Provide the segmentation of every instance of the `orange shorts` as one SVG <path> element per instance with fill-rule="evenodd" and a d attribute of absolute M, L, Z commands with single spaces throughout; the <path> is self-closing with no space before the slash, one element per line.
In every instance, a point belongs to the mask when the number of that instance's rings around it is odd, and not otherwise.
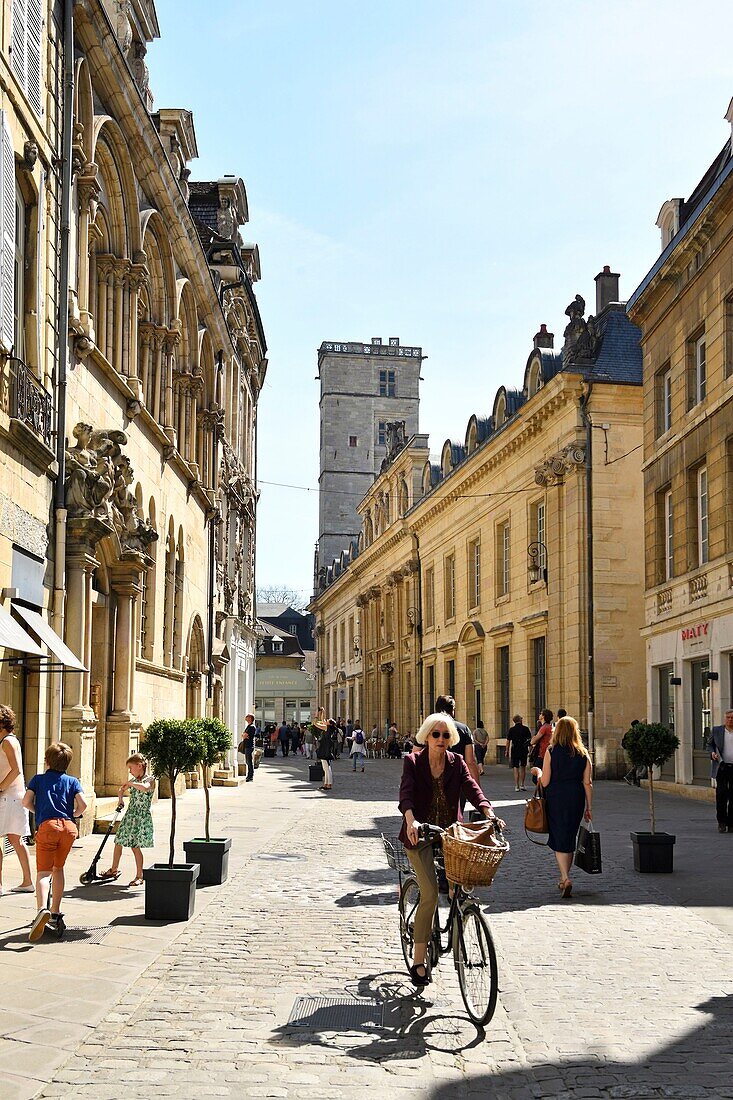
<path fill-rule="evenodd" d="M 49 819 L 42 822 L 35 835 L 36 865 L 38 872 L 48 872 L 54 869 L 63 867 L 74 842 L 78 835 L 75 823 L 68 819 Z"/>

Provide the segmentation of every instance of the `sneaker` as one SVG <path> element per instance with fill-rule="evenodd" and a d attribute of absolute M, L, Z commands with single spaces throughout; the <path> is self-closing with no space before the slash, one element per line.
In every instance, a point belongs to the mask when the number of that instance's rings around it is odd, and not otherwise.
<path fill-rule="evenodd" d="M 38 913 L 31 927 L 29 934 L 29 942 L 35 942 L 40 939 L 51 917 L 51 912 L 46 908 L 42 908 Z"/>
<path fill-rule="evenodd" d="M 719 824 L 718 827 L 718 832 L 721 833 L 726 833 L 727 831 L 727 826 Z"/>
<path fill-rule="evenodd" d="M 515 792 L 519 792 L 520 791 L 520 787 L 519 786 L 515 786 Z"/>
<path fill-rule="evenodd" d="M 527 790 L 526 786 L 522 785 L 519 787 L 520 791 L 525 791 Z"/>

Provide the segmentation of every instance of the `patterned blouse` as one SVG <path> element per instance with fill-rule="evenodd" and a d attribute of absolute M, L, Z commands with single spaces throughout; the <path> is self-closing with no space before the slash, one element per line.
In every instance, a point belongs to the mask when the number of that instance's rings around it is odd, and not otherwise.
<path fill-rule="evenodd" d="M 454 823 L 454 816 L 451 811 L 445 795 L 443 784 L 443 775 L 439 776 L 432 776 L 433 790 L 433 796 L 430 811 L 430 823 L 439 827 L 445 829 Z"/>

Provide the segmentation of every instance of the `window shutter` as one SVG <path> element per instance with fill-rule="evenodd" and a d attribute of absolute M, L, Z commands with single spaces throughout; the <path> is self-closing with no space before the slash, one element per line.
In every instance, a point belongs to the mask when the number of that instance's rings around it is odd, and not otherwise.
<path fill-rule="evenodd" d="M 12 58 L 12 70 L 21 86 L 25 89 L 27 76 L 26 65 L 27 15 L 27 0 L 12 0 L 12 29 L 11 36 Z"/>
<path fill-rule="evenodd" d="M 42 112 L 42 67 L 43 9 L 43 0 L 26 0 L 26 89 L 29 101 L 36 114 L 40 116 Z"/>
<path fill-rule="evenodd" d="M 0 170 L 0 342 L 8 352 L 14 345 L 14 252 L 15 230 L 15 161 L 12 137 L 5 112 L 2 112 Z"/>

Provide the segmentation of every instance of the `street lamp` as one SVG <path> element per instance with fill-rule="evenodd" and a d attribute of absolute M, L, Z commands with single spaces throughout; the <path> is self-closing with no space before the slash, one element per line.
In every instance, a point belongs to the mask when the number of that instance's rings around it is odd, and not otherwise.
<path fill-rule="evenodd" d="M 360 638 L 358 635 L 353 638 L 353 649 L 354 659 L 357 660 L 360 658 Z"/>
<path fill-rule="evenodd" d="M 547 546 L 542 542 L 533 542 L 528 545 L 527 551 L 529 560 L 528 570 L 530 582 L 533 584 L 543 580 L 546 586 L 548 577 L 547 564 Z"/>

